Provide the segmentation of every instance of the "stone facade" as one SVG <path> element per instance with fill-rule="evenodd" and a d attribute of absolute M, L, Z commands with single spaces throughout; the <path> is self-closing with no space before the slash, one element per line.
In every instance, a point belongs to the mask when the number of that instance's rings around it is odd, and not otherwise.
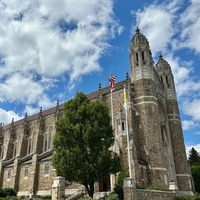
<path fill-rule="evenodd" d="M 130 48 L 130 77 L 126 74 L 126 79 L 116 84 L 115 89 L 112 94 L 113 104 L 115 143 L 113 148 L 121 157 L 122 166 L 128 173 L 127 132 L 129 134 L 131 169 L 132 176 L 135 182 L 142 187 L 147 187 L 154 184 L 164 185 L 170 188 L 170 183 L 174 183 L 174 187 L 182 193 L 191 194 L 193 190 L 191 182 L 190 169 L 187 162 L 181 123 L 173 76 L 170 65 L 161 55 L 155 67 L 148 41 L 144 35 L 137 29 L 131 41 Z M 63 106 L 58 103 L 55 107 L 38 113 L 32 116 L 27 116 L 23 119 L 4 126 L 0 125 L 0 187 L 11 187 L 16 189 L 19 195 L 27 195 L 29 190 L 33 190 L 34 194 L 41 195 L 50 195 L 53 181 L 56 176 L 56 171 L 51 165 L 51 160 L 53 151 L 52 146 L 52 138 L 56 134 L 55 123 L 58 117 L 62 115 Z M 111 95 L 109 87 L 102 88 L 100 84 L 99 90 L 87 95 L 89 99 L 94 100 L 99 99 L 104 102 L 111 108 Z M 128 130 L 126 130 L 126 124 L 125 111 L 123 107 L 124 95 L 124 85 L 127 93 L 128 105 L 127 113 L 128 119 Z M 70 185 L 70 189 L 79 187 L 78 184 Z M 115 184 L 112 176 L 110 183 Z M 109 188 L 113 188 L 112 184 Z"/>
<path fill-rule="evenodd" d="M 176 195 L 175 193 L 163 191 L 157 191 L 143 190 L 128 188 L 124 190 L 124 200 L 174 200 Z"/>
<path fill-rule="evenodd" d="M 176 195 L 177 195 L 174 190 L 173 192 L 167 191 L 160 191 L 152 190 L 136 189 L 134 180 L 129 178 L 125 178 L 124 181 L 123 186 L 124 196 L 124 200 L 174 200 Z"/>

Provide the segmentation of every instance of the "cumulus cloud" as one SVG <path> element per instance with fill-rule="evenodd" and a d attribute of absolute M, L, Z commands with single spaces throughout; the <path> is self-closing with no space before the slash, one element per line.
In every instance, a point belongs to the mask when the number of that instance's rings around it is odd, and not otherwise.
<path fill-rule="evenodd" d="M 23 103 L 27 103 L 29 104 L 37 102 L 39 98 L 43 95 L 43 89 L 39 83 L 30 78 L 18 73 L 16 73 L 14 74 L 9 76 L 5 81 L 5 82 L 0 85 L 0 90 L 1 98 L 12 102 L 15 101 L 22 101 Z"/>
<path fill-rule="evenodd" d="M 14 118 L 14 121 L 16 121 L 20 119 L 22 117 L 18 115 L 14 112 L 12 111 L 6 111 L 0 108 L 0 114 L 1 112 L 0 118 L 0 122 L 3 122 L 5 124 L 11 123 L 12 118 Z"/>
<path fill-rule="evenodd" d="M 194 129 L 194 128 L 199 126 L 200 124 L 198 123 L 193 122 L 195 121 L 189 120 L 183 120 L 182 122 L 182 126 L 183 130 L 189 130 Z"/>
<path fill-rule="evenodd" d="M 68 85 L 68 89 L 73 89 L 82 76 L 97 71 L 101 70 L 99 63 L 100 58 L 105 54 L 109 47 L 108 40 L 121 33 L 122 28 L 116 20 L 113 11 L 113 1 L 101 0 L 83 0 L 85 1 L 71 0 L 66 1 L 64 0 L 57 1 L 51 0 L 32 0 L 22 3 L 18 0 L 1 0 L 0 5 L 0 99 L 4 101 L 14 102 L 19 101 L 27 104 L 27 109 L 32 113 L 34 109 L 33 104 L 37 107 L 41 106 L 45 107 L 52 106 L 51 97 L 48 96 L 48 90 L 54 87 L 59 79 L 64 76 L 66 81 L 65 85 Z"/>
<path fill-rule="evenodd" d="M 31 72 L 37 73 L 43 76 L 55 77 L 65 73 L 69 75 L 71 84 L 81 76 L 101 69 L 98 62 L 103 53 L 109 47 L 107 40 L 116 34 L 121 32 L 121 27 L 114 21 L 112 8 L 113 8 L 112 1 L 100 0 L 102 1 L 86 1 L 82 2 L 78 1 L 63 1 L 56 2 L 52 0 L 48 1 L 30 1 L 22 5 L 16 0 L 11 1 L 1 1 L 0 6 L 1 11 L 0 34 L 0 51 L 1 59 L 4 64 L 0 69 L 0 77 L 2 78 L 9 74 L 18 71 L 22 72 L 27 75 Z"/>
<path fill-rule="evenodd" d="M 180 21 L 182 29 L 181 36 L 183 42 L 181 46 L 193 49 L 197 52 L 195 53 L 200 53 L 200 45 L 199 47 L 200 39 L 200 34 L 199 36 L 200 28 L 200 2 L 197 0 L 192 0 L 190 4 L 183 14 L 181 14 L 181 18 Z"/>
<path fill-rule="evenodd" d="M 174 13 L 179 7 L 180 2 L 179 0 L 177 1 L 172 1 L 170 4 L 169 2 L 160 4 L 154 3 L 149 5 L 144 8 L 144 10 L 139 10 L 136 12 L 132 12 L 136 17 L 136 23 L 137 24 L 133 25 L 132 32 L 134 31 L 136 26 L 138 26 L 147 37 L 150 43 L 151 48 L 153 55 L 157 55 L 156 54 L 161 52 L 161 50 L 164 54 L 167 50 L 168 45 L 170 44 L 169 41 L 171 41 L 173 36 L 175 33 L 174 27 L 173 23 L 175 19 L 175 15 Z"/>
<path fill-rule="evenodd" d="M 192 101 L 185 101 L 184 104 L 183 109 L 184 113 L 190 116 L 192 116 L 192 119 L 198 121 L 200 121 L 200 99 L 195 99 Z"/>

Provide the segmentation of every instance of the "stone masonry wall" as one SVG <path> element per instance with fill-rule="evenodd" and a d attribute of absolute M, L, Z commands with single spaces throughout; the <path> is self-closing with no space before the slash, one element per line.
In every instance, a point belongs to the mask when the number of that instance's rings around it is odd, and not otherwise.
<path fill-rule="evenodd" d="M 160 191 L 141 190 L 132 188 L 125 188 L 124 191 L 124 200 L 174 200 L 176 194 L 172 192 Z"/>
<path fill-rule="evenodd" d="M 187 160 L 184 142 L 184 138 L 183 138 L 181 122 L 178 108 L 178 104 L 176 100 L 167 100 L 167 105 L 168 119 L 169 128 L 171 135 L 171 140 L 173 152 L 175 166 L 177 181 L 179 190 L 184 191 L 191 191 L 192 189 L 190 174 Z"/>

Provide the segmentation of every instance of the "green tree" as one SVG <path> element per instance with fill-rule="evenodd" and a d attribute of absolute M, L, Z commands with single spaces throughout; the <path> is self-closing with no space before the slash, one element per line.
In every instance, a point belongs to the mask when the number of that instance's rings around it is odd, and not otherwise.
<path fill-rule="evenodd" d="M 120 171 L 118 175 L 118 181 L 116 185 L 115 186 L 114 191 L 118 196 L 119 200 L 123 200 L 124 199 L 123 196 L 124 196 L 123 191 L 123 182 L 124 178 L 128 177 L 128 176 L 127 172 L 123 171 Z"/>
<path fill-rule="evenodd" d="M 56 169 L 58 175 L 65 177 L 66 180 L 78 182 L 84 185 L 90 197 L 93 197 L 94 191 L 94 182 L 107 177 L 111 173 L 115 173 L 120 170 L 120 164 L 119 157 L 110 150 L 114 142 L 114 137 L 111 124 L 110 123 L 109 111 L 106 105 L 98 100 L 94 101 L 90 101 L 84 93 L 77 93 L 75 98 L 65 103 L 63 116 L 56 121 L 56 129 L 57 133 L 54 139 L 53 144 L 55 152 L 53 156 L 53 165 Z"/>
<path fill-rule="evenodd" d="M 189 157 L 188 159 L 191 166 L 192 178 L 193 176 L 194 184 L 196 192 L 200 193 L 200 155 L 193 147 L 189 152 Z"/>
<path fill-rule="evenodd" d="M 193 165 L 191 166 L 191 170 L 194 182 L 196 192 L 200 193 L 200 164 L 198 165 Z"/>
<path fill-rule="evenodd" d="M 189 151 L 189 158 L 188 159 L 190 164 L 192 165 L 196 164 L 200 164 L 200 156 L 198 152 L 193 148 Z"/>

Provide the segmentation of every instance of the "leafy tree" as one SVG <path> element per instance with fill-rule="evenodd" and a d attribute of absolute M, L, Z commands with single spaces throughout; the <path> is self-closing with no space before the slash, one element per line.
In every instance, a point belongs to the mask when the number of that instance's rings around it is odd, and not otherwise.
<path fill-rule="evenodd" d="M 200 164 L 200 156 L 198 152 L 193 148 L 189 151 L 189 159 L 188 159 L 190 164 L 192 165 L 195 164 Z"/>
<path fill-rule="evenodd" d="M 198 165 L 192 165 L 191 168 L 193 178 L 196 192 L 200 193 L 200 164 Z"/>
<path fill-rule="evenodd" d="M 200 193 L 200 155 L 193 147 L 189 152 L 189 157 L 188 159 L 191 166 L 192 178 L 193 176 L 194 184 L 196 192 Z"/>
<path fill-rule="evenodd" d="M 63 116 L 56 121 L 56 127 L 57 133 L 54 139 L 53 144 L 55 151 L 53 158 L 53 165 L 56 169 L 58 175 L 65 177 L 66 180 L 78 182 L 84 185 L 90 197 L 93 197 L 94 191 L 94 182 L 107 177 L 111 173 L 115 173 L 120 170 L 120 163 L 119 158 L 110 148 L 114 142 L 114 137 L 110 120 L 108 109 L 104 103 L 97 100 L 95 101 L 91 101 L 82 93 L 77 93 L 75 98 L 65 103 Z"/>
<path fill-rule="evenodd" d="M 128 177 L 128 176 L 127 172 L 123 171 L 120 171 L 118 175 L 118 181 L 116 185 L 115 186 L 114 191 L 118 196 L 119 200 L 123 200 L 124 199 L 123 196 L 124 198 L 123 187 L 123 182 L 124 178 Z"/>

